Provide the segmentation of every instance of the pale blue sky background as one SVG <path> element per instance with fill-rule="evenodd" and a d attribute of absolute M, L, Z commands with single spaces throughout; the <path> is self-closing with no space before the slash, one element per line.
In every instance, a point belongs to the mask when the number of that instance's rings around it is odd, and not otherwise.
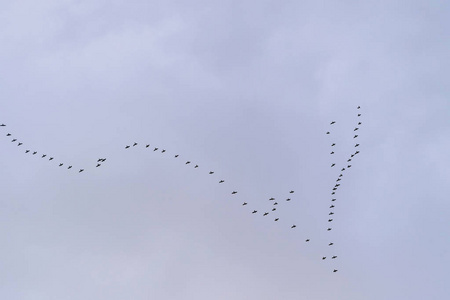
<path fill-rule="evenodd" d="M 450 6 L 446 1 L 291 1 L 0 1 L 0 122 L 8 125 L 0 128 L 0 299 L 286 299 L 407 300 L 444 299 L 448 296 L 450 229 L 448 220 L 450 183 L 450 89 L 448 84 L 450 65 Z M 331 190 L 340 171 L 329 167 L 335 161 L 340 169 L 354 149 L 353 131 L 359 104 L 362 115 L 358 140 L 361 152 L 353 161 L 338 190 L 332 232 L 326 232 Z M 271 210 L 270 196 L 280 200 L 279 209 L 265 218 L 260 213 Z M 98 158 L 108 158 L 99 169 L 94 167 Z M 337 143 L 334 158 L 330 156 L 331 142 Z M 135 141 L 140 145 L 127 150 L 123 149 Z M 39 152 L 36 156 L 24 153 L 26 149 Z M 337 121 L 329 137 L 330 121 Z M 10 142 L 16 137 L 22 146 Z M 56 159 L 40 158 L 43 153 Z M 163 154 L 152 147 L 168 150 Z"/>

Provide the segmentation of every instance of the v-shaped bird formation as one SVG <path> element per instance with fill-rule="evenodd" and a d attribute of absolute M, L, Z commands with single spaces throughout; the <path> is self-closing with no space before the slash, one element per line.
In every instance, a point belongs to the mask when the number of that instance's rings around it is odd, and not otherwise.
<path fill-rule="evenodd" d="M 341 170 L 337 176 L 335 182 L 331 189 L 331 204 L 328 208 L 328 213 L 326 219 L 327 226 L 324 226 L 324 230 L 329 236 L 329 240 L 327 249 L 333 249 L 334 244 L 331 233 L 336 220 L 335 211 L 337 198 L 336 194 L 341 186 L 344 175 L 351 168 L 356 155 L 360 153 L 358 150 L 350 153 L 346 159 L 340 163 L 341 167 L 338 167 L 337 155 L 335 153 L 339 147 L 337 141 L 332 140 L 330 145 L 332 146 L 330 154 L 332 158 L 331 168 Z M 273 222 L 278 222 L 282 216 L 279 213 L 279 205 L 286 205 L 292 201 L 295 201 L 294 190 L 286 191 L 286 196 L 280 199 L 273 197 L 267 197 L 268 208 L 262 211 L 255 208 L 251 208 L 253 202 L 249 199 L 245 199 L 241 206 L 248 210 L 249 215 L 258 215 L 265 218 L 272 218 Z M 52 163 L 59 168 L 64 167 L 69 171 L 78 170 L 78 173 L 101 167 L 107 158 L 100 158 L 93 160 L 92 165 L 89 169 L 82 167 L 74 167 L 69 163 L 58 161 L 55 157 L 38 151 L 29 147 L 24 146 L 24 143 L 20 141 L 9 132 L 5 135 L 21 149 L 25 148 L 24 154 L 39 157 L 45 159 L 49 162 L 56 161 Z M 181 164 L 194 169 L 203 169 L 197 164 L 193 163 L 187 159 L 183 160 L 178 153 L 168 154 L 171 151 L 149 144 L 143 144 L 136 142 L 124 146 L 124 151 L 132 151 L 133 148 L 143 147 L 149 151 L 154 152 L 158 151 L 161 154 L 168 155 L 172 155 L 173 159 L 179 160 Z M 362 124 L 361 119 L 360 106 L 358 106 L 357 122 L 353 132 L 359 131 Z M 337 121 L 330 122 L 330 129 L 326 131 L 326 135 L 331 138 L 333 137 L 333 130 Z M 239 198 L 238 190 L 230 189 L 230 197 Z M 210 176 L 215 176 L 216 172 L 212 170 L 206 170 Z M 297 229 L 297 225 L 292 223 L 288 226 L 292 230 Z M 220 178 L 216 184 L 226 184 L 224 179 Z M 331 260 L 335 261 L 338 256 L 332 253 Z M 328 257 L 324 254 L 320 259 L 326 261 Z M 359 134 L 354 134 L 353 139 L 359 138 Z M 355 143 L 354 148 L 360 147 L 360 143 Z M 311 242 L 309 237 L 304 239 L 305 242 Z M 0 124 L 0 127 L 6 127 L 6 124 Z M 339 271 L 333 267 L 333 272 Z"/>

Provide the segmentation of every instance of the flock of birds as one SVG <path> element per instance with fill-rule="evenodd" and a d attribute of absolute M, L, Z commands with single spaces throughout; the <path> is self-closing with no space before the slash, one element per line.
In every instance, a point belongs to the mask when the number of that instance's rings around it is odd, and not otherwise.
<path fill-rule="evenodd" d="M 350 155 L 340 171 L 340 173 L 337 177 L 334 185 L 331 190 L 331 204 L 329 207 L 329 212 L 327 218 L 327 226 L 326 231 L 329 232 L 334 228 L 331 226 L 335 218 L 334 208 L 336 207 L 336 193 L 341 185 L 345 171 L 352 167 L 351 163 L 354 158 L 360 152 L 357 150 Z M 259 213 L 263 218 L 271 214 L 275 215 L 273 221 L 278 222 L 281 218 L 276 214 L 279 200 L 276 200 L 273 196 L 267 199 L 272 204 L 269 209 L 262 212 L 255 209 L 250 209 L 252 216 Z M 48 161 L 55 161 L 55 157 L 30 149 L 26 149 L 24 153 L 39 156 L 43 159 L 48 159 Z M 24 146 L 24 143 L 20 141 L 9 133 L 5 136 L 12 138 L 11 143 L 17 143 L 17 147 Z M 101 167 L 106 160 L 106 158 L 98 158 L 92 166 L 96 168 Z M 143 145 L 146 149 L 153 148 L 153 152 L 160 151 L 162 154 L 167 152 L 166 149 L 161 149 L 157 147 L 150 147 L 150 144 L 145 144 Z M 57 163 L 57 167 L 67 167 L 68 170 L 75 169 L 72 165 L 61 162 Z M 287 197 L 283 202 L 290 202 L 294 193 L 294 190 L 289 190 Z M 355 132 L 360 129 L 361 121 L 358 121 L 356 126 L 354 129 L 354 139 L 358 138 L 358 134 Z M 128 151 L 133 148 L 140 145 L 139 143 L 135 142 L 123 148 Z M 198 164 L 194 164 L 190 160 L 186 160 L 183 164 L 193 166 L 194 169 L 200 168 Z M 334 157 L 336 142 L 331 143 L 332 150 L 330 154 Z M 336 168 L 337 163 L 333 161 L 330 168 Z M 77 168 L 79 173 L 85 172 L 85 168 Z M 235 195 L 239 192 L 235 190 L 231 190 L 230 194 Z M 248 207 L 249 203 L 244 201 L 242 204 L 243 207 Z M 220 179 L 217 184 L 223 184 L 226 180 Z M 295 229 L 297 224 L 289 225 L 291 229 Z M 332 255 L 330 259 L 335 260 L 338 255 Z M 328 244 L 329 247 L 335 245 L 331 240 Z M 174 159 L 179 159 L 179 154 L 174 154 Z M 208 171 L 209 176 L 216 173 L 213 171 Z M 322 260 L 326 260 L 328 256 L 322 256 Z M 332 121 L 329 126 L 333 126 L 336 122 Z M 353 146 L 356 148 L 361 145 L 357 143 Z M 0 127 L 5 127 L 5 124 L 0 124 Z M 304 242 L 310 242 L 309 237 Z M 326 134 L 330 135 L 331 131 L 327 131 Z M 361 117 L 360 112 L 356 116 Z M 333 269 L 333 272 L 337 272 L 337 269 Z M 360 106 L 356 107 L 359 111 Z"/>

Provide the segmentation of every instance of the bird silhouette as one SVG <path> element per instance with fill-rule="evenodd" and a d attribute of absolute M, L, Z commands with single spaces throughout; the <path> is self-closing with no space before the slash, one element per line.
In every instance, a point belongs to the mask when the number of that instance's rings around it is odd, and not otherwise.
<path fill-rule="evenodd" d="M 272 205 L 278 205 L 278 203 L 276 202 Z"/>
<path fill-rule="evenodd" d="M 334 198 L 330 201 L 336 201 L 336 199 Z"/>
<path fill-rule="evenodd" d="M 310 240 L 311 239 L 306 239 L 305 242 L 309 242 Z"/>
<path fill-rule="evenodd" d="M 241 205 L 247 205 L 247 203 L 245 202 Z"/>
<path fill-rule="evenodd" d="M 14 142 L 18 140 L 17 139 L 14 139 L 10 142 Z"/>
<path fill-rule="evenodd" d="M 358 128 L 357 126 L 354 130 L 355 131 L 360 129 Z"/>
<path fill-rule="evenodd" d="M 338 178 L 336 181 L 339 182 L 337 181 L 341 181 L 341 178 Z"/>
<path fill-rule="evenodd" d="M 331 166 L 331 167 L 335 166 L 335 164 L 334 162 Z"/>
<path fill-rule="evenodd" d="M 164 148 L 161 152 L 163 153 L 167 151 L 165 150 Z"/>
<path fill-rule="evenodd" d="M 326 134 L 330 134 L 330 132 L 326 132 Z"/>
<path fill-rule="evenodd" d="M 291 226 L 291 228 L 295 228 L 297 226 L 295 224 Z"/>
<path fill-rule="evenodd" d="M 349 162 L 352 160 L 352 159 L 351 158 L 346 161 Z"/>
<path fill-rule="evenodd" d="M 212 171 L 210 171 L 209 174 L 214 174 L 214 172 Z"/>
<path fill-rule="evenodd" d="M 68 169 L 71 169 L 72 167 L 73 166 L 68 166 Z"/>
<path fill-rule="evenodd" d="M 355 155 L 361 152 L 357 151 L 356 150 Z"/>
<path fill-rule="evenodd" d="M 358 137 L 358 135 L 356 135 L 352 138 L 354 138 Z"/>
<path fill-rule="evenodd" d="M 177 158 L 179 155 L 178 154 L 173 157 Z"/>
<path fill-rule="evenodd" d="M 238 191 L 233 191 L 232 194 L 236 194 L 237 192 Z"/>
<path fill-rule="evenodd" d="M 280 218 L 275 218 L 274 221 L 278 221 L 279 219 Z"/>
<path fill-rule="evenodd" d="M 358 114 L 358 117 L 362 116 L 360 115 L 362 114 Z"/>
<path fill-rule="evenodd" d="M 335 244 L 331 242 L 330 244 L 329 242 L 329 246 L 331 246 Z"/>
<path fill-rule="evenodd" d="M 345 168 L 342 168 L 341 171 L 345 171 Z"/>
<path fill-rule="evenodd" d="M 195 165 L 194 168 L 198 168 L 198 165 Z"/>
<path fill-rule="evenodd" d="M 101 165 L 101 164 L 97 164 L 96 167 L 102 166 Z"/>
<path fill-rule="evenodd" d="M 135 142 L 133 145 L 133 147 L 139 144 Z"/>
<path fill-rule="evenodd" d="M 80 173 L 84 171 L 84 169 L 80 169 L 79 172 Z"/>
<path fill-rule="evenodd" d="M 46 157 L 46 154 L 45 154 L 41 156 L 43 157 L 42 158 Z"/>
<path fill-rule="evenodd" d="M 19 142 L 17 146 L 19 146 L 23 144 L 24 143 Z"/>
<path fill-rule="evenodd" d="M 1 124 L 0 126 L 2 127 L 7 126 L 5 124 Z"/>
<path fill-rule="evenodd" d="M 34 155 L 37 154 L 36 150 L 35 152 L 31 153 Z"/>
<path fill-rule="evenodd" d="M 6 136 L 11 136 L 10 132 L 9 134 L 8 132 Z"/>
<path fill-rule="evenodd" d="M 156 149 L 155 147 L 153 151 L 157 151 L 158 150 L 157 146 Z"/>
<path fill-rule="evenodd" d="M 333 215 L 335 213 L 331 212 L 330 211 L 329 215 Z"/>
<path fill-rule="evenodd" d="M 287 197 L 286 201 L 290 201 L 292 199 L 288 198 Z"/>
<path fill-rule="evenodd" d="M 192 162 L 188 161 L 184 164 L 190 164 Z"/>
<path fill-rule="evenodd" d="M 274 200 L 276 199 L 272 197 L 270 198 L 268 199 L 270 200 Z"/>
<path fill-rule="evenodd" d="M 358 147 L 359 145 L 360 144 L 356 144 L 355 147 Z"/>
<path fill-rule="evenodd" d="M 50 156 L 49 160 L 53 160 L 55 158 L 51 157 Z"/>
<path fill-rule="evenodd" d="M 330 193 L 333 195 L 336 193 L 334 192 Z"/>
<path fill-rule="evenodd" d="M 322 257 L 322 260 L 325 260 L 326 258 L 327 257 Z"/>
<path fill-rule="evenodd" d="M 151 145 L 147 144 L 146 147 L 147 148 Z"/>
<path fill-rule="evenodd" d="M 288 193 L 294 193 L 294 191 L 292 190 Z"/>
<path fill-rule="evenodd" d="M 61 163 L 60 162 L 59 167 L 63 166 L 63 163 Z"/>
<path fill-rule="evenodd" d="M 331 228 L 327 228 L 327 231 L 331 231 L 333 229 Z"/>
<path fill-rule="evenodd" d="M 357 109 L 360 109 L 360 106 L 358 106 Z"/>
<path fill-rule="evenodd" d="M 99 162 L 103 160 L 101 158 L 96 161 Z"/>
<path fill-rule="evenodd" d="M 333 121 L 329 124 L 332 125 L 336 123 L 337 122 Z"/>
<path fill-rule="evenodd" d="M 350 168 L 351 166 L 352 165 L 348 165 L 347 168 Z"/>
<path fill-rule="evenodd" d="M 333 272 L 337 272 L 339 270 L 335 269 L 334 268 Z"/>
<path fill-rule="evenodd" d="M 26 150 L 25 153 L 31 152 L 30 151 L 30 150 Z"/>
<path fill-rule="evenodd" d="M 224 181 L 225 180 L 220 180 L 219 183 L 223 183 Z"/>
<path fill-rule="evenodd" d="M 257 213 L 257 210 L 255 210 L 251 213 L 253 214 Z"/>
<path fill-rule="evenodd" d="M 266 212 L 262 215 L 265 216 L 269 214 L 270 213 Z"/>
<path fill-rule="evenodd" d="M 361 125 L 362 123 L 363 122 L 358 122 L 358 125 Z"/>
<path fill-rule="evenodd" d="M 124 148 L 127 149 L 131 147 L 128 145 Z"/>
<path fill-rule="evenodd" d="M 276 209 L 277 208 L 273 208 L 272 211 L 275 211 Z"/>
<path fill-rule="evenodd" d="M 334 143 L 330 146 L 335 146 L 335 143 Z"/>
<path fill-rule="evenodd" d="M 333 259 L 337 258 L 337 256 L 332 256 L 332 260 Z"/>
<path fill-rule="evenodd" d="M 334 151 L 333 151 L 329 154 L 334 154 Z"/>
<path fill-rule="evenodd" d="M 336 206 L 332 205 L 328 208 L 334 208 Z"/>

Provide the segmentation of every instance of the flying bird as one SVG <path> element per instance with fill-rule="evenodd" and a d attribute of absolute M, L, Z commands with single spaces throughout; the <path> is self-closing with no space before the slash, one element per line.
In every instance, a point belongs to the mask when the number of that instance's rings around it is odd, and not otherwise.
<path fill-rule="evenodd" d="M 63 166 L 63 163 L 61 163 L 60 162 L 59 167 Z"/>
<path fill-rule="evenodd" d="M 333 229 L 331 228 L 327 228 L 327 231 L 331 231 Z"/>
<path fill-rule="evenodd" d="M 362 123 L 363 122 L 358 122 L 358 125 L 361 125 Z"/>
<path fill-rule="evenodd" d="M 214 172 L 212 171 L 210 171 L 209 174 L 214 174 Z"/>
<path fill-rule="evenodd" d="M 347 168 L 350 168 L 351 166 L 352 165 L 348 165 Z"/>
<path fill-rule="evenodd" d="M 292 199 L 288 198 L 287 197 L 286 201 L 290 201 Z"/>
<path fill-rule="evenodd" d="M 291 228 L 295 228 L 297 226 L 295 224 L 291 226 Z"/>
<path fill-rule="evenodd" d="M 330 201 L 336 201 L 336 198 L 334 198 Z"/>
<path fill-rule="evenodd" d="M 361 152 L 357 151 L 356 150 L 355 155 Z"/>
<path fill-rule="evenodd" d="M 334 208 L 336 206 L 332 205 L 328 208 Z"/>
<path fill-rule="evenodd" d="M 334 154 L 334 151 L 333 151 L 329 154 Z"/>
<path fill-rule="evenodd" d="M 334 268 L 333 272 L 337 272 L 339 270 L 335 269 Z"/>
<path fill-rule="evenodd" d="M 127 149 L 131 147 L 128 145 L 124 148 Z"/>
<path fill-rule="evenodd" d="M 354 130 L 355 131 L 359 129 L 357 126 Z"/>
<path fill-rule="evenodd" d="M 184 164 L 190 164 L 190 161 L 188 161 Z"/>
<path fill-rule="evenodd" d="M 233 191 L 232 194 L 236 194 L 237 192 L 238 191 Z"/>
<path fill-rule="evenodd" d="M 252 214 L 257 213 L 257 210 L 254 210 L 252 213 Z"/>
<path fill-rule="evenodd" d="M 294 191 L 292 190 L 288 193 L 294 193 Z"/>
<path fill-rule="evenodd" d="M 360 144 L 356 144 L 355 147 L 358 147 L 359 145 Z"/>
<path fill-rule="evenodd" d="M 133 147 L 139 144 L 135 142 L 133 145 Z"/>
<path fill-rule="evenodd" d="M 163 153 L 167 151 L 164 149 L 160 152 Z"/>
<path fill-rule="evenodd" d="M 273 208 L 272 211 L 275 211 L 276 209 L 277 208 Z"/>
<path fill-rule="evenodd" d="M 326 258 L 327 257 L 322 257 L 322 260 L 325 260 Z"/>
<path fill-rule="evenodd" d="M 53 160 L 55 158 L 51 157 L 50 156 L 49 160 Z"/>
<path fill-rule="evenodd" d="M 306 239 L 305 242 L 309 242 L 310 240 L 311 239 Z"/>
<path fill-rule="evenodd" d="M 330 211 L 329 215 L 333 215 L 335 213 L 331 212 Z"/>
<path fill-rule="evenodd" d="M 360 109 L 360 106 L 358 106 L 357 109 Z"/>
<path fill-rule="evenodd" d="M 247 205 L 247 203 L 245 202 L 241 205 Z"/>
<path fill-rule="evenodd" d="M 17 139 L 14 139 L 10 142 L 14 142 L 18 140 Z"/>
<path fill-rule="evenodd" d="M 333 259 L 337 258 L 337 256 L 332 256 L 332 260 Z"/>
<path fill-rule="evenodd" d="M 330 146 L 335 146 L 335 143 L 334 143 Z"/>
<path fill-rule="evenodd" d="M 333 195 L 336 193 L 334 192 L 330 193 Z"/>
<path fill-rule="evenodd" d="M 275 220 L 274 218 L 274 221 L 278 221 L 279 219 L 280 218 L 276 218 Z"/>
<path fill-rule="evenodd" d="M 326 132 L 326 134 L 330 134 L 330 132 Z"/>
<path fill-rule="evenodd" d="M 198 164 L 197 166 L 196 164 L 194 168 L 198 168 Z"/>
<path fill-rule="evenodd" d="M 352 138 L 354 138 L 358 137 L 358 135 L 356 135 Z"/>
<path fill-rule="evenodd" d="M 334 162 L 331 166 L 331 167 L 335 166 L 335 164 Z"/>
<path fill-rule="evenodd" d="M 25 153 L 31 152 L 30 151 L 30 150 L 26 150 Z"/>
<path fill-rule="evenodd" d="M 173 157 L 177 158 L 179 155 L 178 154 Z"/>
<path fill-rule="evenodd" d="M 36 150 L 35 152 L 31 153 L 34 155 L 37 154 Z"/>
<path fill-rule="evenodd" d="M 225 180 L 220 180 L 219 183 L 223 183 L 224 181 Z"/>
<path fill-rule="evenodd" d="M 278 203 L 276 202 L 272 205 L 278 205 Z"/>
<path fill-rule="evenodd" d="M 352 159 L 351 158 L 346 161 L 349 162 L 352 160 Z"/>
<path fill-rule="evenodd" d="M 358 117 L 362 116 L 360 115 L 362 114 L 358 114 Z"/>
<path fill-rule="evenodd" d="M 336 180 L 337 182 L 341 180 L 341 178 L 339 178 Z"/>
<path fill-rule="evenodd" d="M 147 148 L 151 145 L 147 144 L 146 147 Z"/>
<path fill-rule="evenodd" d="M 84 169 L 80 169 L 79 172 L 80 173 L 84 171 Z"/>
<path fill-rule="evenodd" d="M 96 167 L 102 166 L 101 165 L 101 164 L 97 164 Z"/>
<path fill-rule="evenodd" d="M 341 171 L 345 171 L 345 168 L 342 168 Z"/>
<path fill-rule="evenodd" d="M 157 151 L 158 150 L 157 146 L 156 149 L 155 147 L 153 151 Z"/>
<path fill-rule="evenodd" d="M 2 127 L 7 126 L 5 124 L 1 124 L 0 126 Z"/>
<path fill-rule="evenodd" d="M 336 123 L 337 122 L 333 121 L 329 124 L 332 125 Z"/>
<path fill-rule="evenodd" d="M 330 244 L 329 242 L 329 246 L 331 246 L 335 244 L 331 242 Z"/>
<path fill-rule="evenodd" d="M 43 154 L 42 157 L 43 158 L 47 155 L 45 154 Z"/>
<path fill-rule="evenodd" d="M 71 169 L 72 167 L 73 166 L 69 166 L 68 169 Z"/>
<path fill-rule="evenodd" d="M 10 132 L 9 134 L 8 132 L 6 136 L 11 136 Z"/>
<path fill-rule="evenodd" d="M 262 215 L 265 216 L 269 214 L 270 213 L 266 212 Z"/>
<path fill-rule="evenodd" d="M 275 200 L 275 198 L 271 197 L 273 198 L 268 199 L 271 200 Z"/>

